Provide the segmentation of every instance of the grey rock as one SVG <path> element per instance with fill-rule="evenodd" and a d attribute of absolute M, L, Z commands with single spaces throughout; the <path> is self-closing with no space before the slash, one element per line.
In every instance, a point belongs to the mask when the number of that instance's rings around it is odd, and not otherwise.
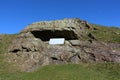
<path fill-rule="evenodd" d="M 69 42 L 70 42 L 72 46 L 80 46 L 81 44 L 79 40 L 69 40 Z"/>

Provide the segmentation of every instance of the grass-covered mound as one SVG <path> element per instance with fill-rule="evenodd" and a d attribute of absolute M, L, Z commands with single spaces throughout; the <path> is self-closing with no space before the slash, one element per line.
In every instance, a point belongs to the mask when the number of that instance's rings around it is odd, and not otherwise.
<path fill-rule="evenodd" d="M 76 65 L 76 64 L 58 65 L 50 65 L 42 67 L 41 67 L 37 70 L 33 72 L 19 72 L 16 68 L 12 67 L 12 65 L 7 63 L 4 54 L 6 52 L 9 45 L 15 37 L 17 35 L 0 35 L 0 80 L 120 80 L 120 64 L 116 63 L 105 63 L 89 64 L 91 63 L 86 64 L 82 64 Z M 93 26 L 95 30 L 91 30 L 90 32 L 95 36 L 98 41 L 111 42 L 120 43 L 120 29 L 118 28 L 113 28 L 115 27 L 110 28 L 97 25 L 91 25 Z"/>

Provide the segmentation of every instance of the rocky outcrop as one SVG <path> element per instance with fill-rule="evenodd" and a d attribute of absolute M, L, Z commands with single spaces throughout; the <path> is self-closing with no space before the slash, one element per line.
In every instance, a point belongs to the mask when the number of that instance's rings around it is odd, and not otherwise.
<path fill-rule="evenodd" d="M 14 63 L 23 71 L 30 71 L 34 70 L 38 67 L 50 64 L 66 64 L 71 63 L 78 64 L 81 62 L 85 63 L 90 62 L 116 62 L 120 63 L 120 44 L 111 43 L 99 42 L 95 37 L 89 30 L 97 30 L 93 28 L 92 27 L 92 26 L 85 21 L 80 20 L 76 18 L 74 19 L 68 19 L 52 21 L 40 22 L 34 23 L 25 28 L 13 41 L 11 45 L 9 46 L 7 54 L 8 58 L 8 60 L 10 63 Z M 49 42 L 50 38 L 65 38 L 65 44 L 59 45 L 50 45 Z"/>

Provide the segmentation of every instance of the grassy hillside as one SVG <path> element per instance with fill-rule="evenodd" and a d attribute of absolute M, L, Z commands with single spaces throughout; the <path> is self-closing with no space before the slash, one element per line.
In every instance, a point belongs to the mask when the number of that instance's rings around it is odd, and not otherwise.
<path fill-rule="evenodd" d="M 15 37 L 17 35 L 15 34 L 11 35 L 5 34 L 1 34 L 0 37 L 0 54 L 1 54 L 5 53 L 9 45 Z"/>
<path fill-rule="evenodd" d="M 111 42 L 116 43 L 120 43 L 120 28 L 114 27 L 107 27 L 99 25 L 92 24 L 92 26 L 93 26 L 95 30 L 89 31 L 94 34 L 94 35 L 98 41 Z"/>
<path fill-rule="evenodd" d="M 1 69 L 1 68 L 5 68 L 6 63 L 5 65 L 4 61 L 5 63 L 5 56 L 4 55 L 7 50 L 8 47 L 12 41 L 15 37 L 16 35 L 15 34 L 13 35 L 3 34 L 5 35 L 1 34 L 0 37 L 0 71 Z M 3 66 L 4 66 L 5 67 L 3 67 Z"/>
<path fill-rule="evenodd" d="M 37 70 L 33 72 L 20 72 L 11 65 L 6 62 L 6 57 L 5 59 L 4 53 L 6 52 L 7 48 L 11 42 L 15 37 L 17 35 L 0 35 L 0 80 L 120 80 L 120 64 L 114 63 L 107 63 L 87 64 L 83 64 L 75 65 L 77 64 L 60 65 L 50 65 L 42 67 Z M 91 25 L 93 26 L 95 30 L 91 30 L 90 32 L 92 32 L 98 41 L 112 42 L 119 43 L 120 43 L 120 29 L 112 27 L 110 28 L 102 26 L 96 25 Z"/>
<path fill-rule="evenodd" d="M 12 65 L 10 65 L 6 62 L 6 58 L 4 54 L 7 52 L 7 49 L 10 44 L 14 38 L 15 38 L 16 34 L 12 35 L 5 34 L 1 34 L 0 37 L 0 80 L 4 80 L 5 79 L 1 79 L 1 75 L 2 76 L 4 72 L 9 73 L 9 70 L 13 70 L 9 68 L 12 68 L 10 66 Z"/>
<path fill-rule="evenodd" d="M 19 72 L 15 71 L 17 72 L 11 70 L 5 71 L 0 72 L 0 80 L 120 80 L 120 65 L 118 64 L 106 63 L 108 64 L 98 64 L 92 65 L 94 64 L 90 65 L 91 64 L 87 65 L 80 64 L 78 65 L 74 64 L 62 65 L 53 65 L 45 66 L 40 68 L 36 71 L 27 73 L 28 72 Z"/>

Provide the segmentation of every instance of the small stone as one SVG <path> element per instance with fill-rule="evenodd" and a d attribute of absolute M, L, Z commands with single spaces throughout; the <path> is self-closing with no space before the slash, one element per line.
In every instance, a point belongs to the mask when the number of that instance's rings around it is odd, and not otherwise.
<path fill-rule="evenodd" d="M 80 46 L 81 45 L 79 40 L 69 40 L 69 42 L 70 42 L 72 46 Z"/>

